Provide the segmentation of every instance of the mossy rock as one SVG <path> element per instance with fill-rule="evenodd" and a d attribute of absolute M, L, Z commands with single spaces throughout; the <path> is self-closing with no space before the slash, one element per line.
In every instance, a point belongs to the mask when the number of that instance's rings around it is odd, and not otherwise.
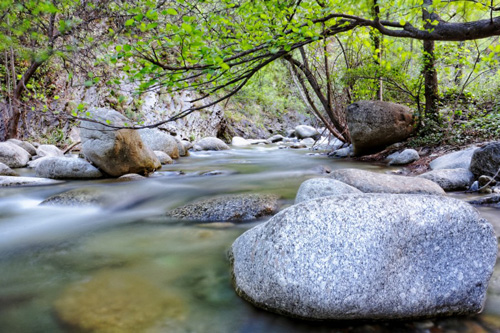
<path fill-rule="evenodd" d="M 187 311 L 186 305 L 182 299 L 162 289 L 146 279 L 135 274 L 116 270 L 112 271 L 107 270 L 99 273 L 87 280 L 69 286 L 54 304 L 55 312 L 59 320 L 74 331 L 112 333 L 141 332 L 158 325 L 158 321 L 173 320 L 183 320 Z"/>

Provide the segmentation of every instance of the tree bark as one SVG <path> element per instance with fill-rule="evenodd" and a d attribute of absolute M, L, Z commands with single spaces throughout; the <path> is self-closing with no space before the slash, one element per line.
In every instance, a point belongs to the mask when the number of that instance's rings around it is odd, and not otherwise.
<path fill-rule="evenodd" d="M 438 91 L 438 82 L 437 71 L 435 67 L 435 42 L 431 40 L 423 40 L 424 62 L 423 70 L 424 78 L 424 85 L 425 107 L 425 113 L 426 117 L 435 120 L 439 120 L 439 115 L 438 102 L 439 98 Z M 427 11 L 426 7 L 432 5 L 433 0 L 424 0 L 423 15 L 423 19 L 426 24 L 426 29 L 434 29 L 430 22 L 432 19 L 432 15 Z"/>
<path fill-rule="evenodd" d="M 372 35 L 373 43 L 375 51 L 375 65 L 377 66 L 376 79 L 376 99 L 383 102 L 383 81 L 379 71 L 381 63 L 382 55 L 381 34 L 377 31 L 373 31 L 371 35 Z M 372 9 L 374 18 L 377 19 L 379 18 L 380 8 L 376 0 L 374 0 Z"/>

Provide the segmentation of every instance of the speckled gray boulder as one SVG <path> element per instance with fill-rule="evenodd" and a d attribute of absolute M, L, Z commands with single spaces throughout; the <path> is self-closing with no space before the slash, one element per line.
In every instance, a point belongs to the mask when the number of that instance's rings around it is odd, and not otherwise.
<path fill-rule="evenodd" d="M 351 186 L 339 181 L 333 179 L 325 178 L 314 178 L 305 181 L 301 184 L 298 190 L 295 200 L 296 204 L 301 202 L 328 196 L 334 195 L 351 194 L 362 193 L 361 191 Z"/>
<path fill-rule="evenodd" d="M 0 187 L 19 186 L 31 186 L 48 185 L 52 185 L 61 183 L 63 181 L 50 179 L 34 177 L 29 177 L 7 176 L 0 176 Z"/>
<path fill-rule="evenodd" d="M 420 157 L 417 151 L 413 149 L 406 149 L 401 152 L 396 152 L 388 156 L 387 159 L 389 161 L 388 165 L 405 165 L 413 162 L 419 159 Z"/>
<path fill-rule="evenodd" d="M 5 164 L 11 168 L 18 168 L 25 167 L 30 159 L 31 155 L 27 151 L 15 144 L 8 142 L 0 142 L 0 162 Z"/>
<path fill-rule="evenodd" d="M 0 162 L 0 175 L 5 176 L 17 176 L 19 175 L 10 168 L 10 167 L 5 164 Z"/>
<path fill-rule="evenodd" d="M 306 125 L 299 125 L 295 127 L 295 134 L 297 138 L 302 139 L 311 138 L 316 139 L 320 137 L 320 133 L 313 127 Z"/>
<path fill-rule="evenodd" d="M 57 179 L 93 179 L 100 178 L 104 175 L 99 170 L 88 162 L 80 158 L 62 157 L 47 157 L 42 159 L 37 165 L 35 169 L 37 176 L 46 178 Z"/>
<path fill-rule="evenodd" d="M 474 151 L 474 153 L 471 159 L 470 169 L 475 176 L 478 177 L 484 175 L 492 177 L 496 175 L 496 179 L 500 181 L 500 142 L 493 142 L 495 143 L 490 143 L 485 146 Z"/>
<path fill-rule="evenodd" d="M 188 220 L 209 222 L 222 221 L 231 221 L 236 222 L 253 220 L 276 214 L 279 208 L 279 197 L 275 195 L 263 194 L 239 194 L 235 195 L 226 195 L 198 201 L 172 210 L 167 212 L 167 216 L 174 218 Z"/>
<path fill-rule="evenodd" d="M 176 159 L 180 156 L 178 144 L 175 138 L 168 133 L 164 131 L 157 129 L 142 129 L 138 131 L 140 135 L 142 140 L 151 150 L 156 151 L 162 151 L 169 155 L 171 158 Z"/>
<path fill-rule="evenodd" d="M 63 157 L 64 155 L 63 151 L 62 151 L 54 145 L 40 145 L 36 150 L 36 155 L 40 157 L 48 157 L 46 156 L 55 157 Z"/>
<path fill-rule="evenodd" d="M 451 169 L 460 168 L 469 169 L 470 164 L 472 156 L 477 147 L 474 147 L 469 149 L 455 152 L 441 156 L 431 161 L 429 165 L 432 170 L 441 169 Z"/>
<path fill-rule="evenodd" d="M 228 145 L 227 145 L 221 140 L 217 138 L 213 137 L 208 137 L 202 139 L 198 141 L 194 144 L 193 149 L 195 151 L 213 151 L 226 150 L 230 149 Z"/>
<path fill-rule="evenodd" d="M 395 175 L 391 175 L 355 169 L 339 169 L 331 172 L 330 177 L 345 183 L 354 187 L 365 193 L 386 193 L 409 194 L 432 194 L 441 195 L 445 194 L 444 190 L 437 184 L 429 180 L 416 177 L 410 177 Z"/>
<path fill-rule="evenodd" d="M 497 242 L 492 226 L 470 205 L 458 200 L 442 196 L 378 194 L 362 194 L 326 197 L 297 204 L 282 211 L 265 223 L 248 230 L 233 243 L 229 255 L 232 266 L 234 287 L 240 296 L 259 307 L 282 314 L 303 318 L 324 320 L 381 319 L 404 319 L 443 315 L 465 315 L 479 312 L 484 304 L 486 291 L 495 263 L 497 252 Z"/>
<path fill-rule="evenodd" d="M 424 178 L 432 181 L 436 183 L 446 191 L 450 191 L 467 189 L 471 185 L 474 180 L 474 175 L 468 169 L 459 168 L 455 169 L 441 169 L 433 170 L 429 172 L 419 175 L 418 177 Z"/>
<path fill-rule="evenodd" d="M 26 150 L 29 154 L 33 156 L 36 155 L 36 149 L 33 145 L 28 142 L 16 139 L 10 139 L 6 141 L 14 144 Z"/>

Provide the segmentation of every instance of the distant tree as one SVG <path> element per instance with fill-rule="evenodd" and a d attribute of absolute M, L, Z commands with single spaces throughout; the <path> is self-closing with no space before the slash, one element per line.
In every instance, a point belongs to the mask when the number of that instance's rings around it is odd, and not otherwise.
<path fill-rule="evenodd" d="M 109 19 L 115 11 L 116 2 L 105 0 L 2 0 L 0 4 L 0 56 L 3 60 L 3 64 L 0 68 L 0 78 L 2 85 L 0 92 L 0 102 L 4 100 L 2 115 L 4 139 L 17 137 L 21 114 L 27 110 L 22 100 L 23 93 L 31 86 L 30 82 L 39 70 L 43 66 L 56 56 L 69 66 L 79 67 L 83 57 L 75 58 L 76 53 L 90 52 L 103 43 L 103 36 L 109 36 L 109 29 L 113 24 Z"/>

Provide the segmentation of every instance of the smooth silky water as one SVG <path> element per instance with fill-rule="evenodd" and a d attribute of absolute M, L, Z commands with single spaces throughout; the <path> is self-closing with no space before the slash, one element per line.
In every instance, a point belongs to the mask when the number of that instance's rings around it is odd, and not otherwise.
<path fill-rule="evenodd" d="M 500 332 L 500 296 L 493 295 L 488 301 L 484 314 L 468 318 L 449 318 L 414 322 L 370 323 L 349 322 L 345 323 L 322 323 L 298 321 L 258 310 L 236 296 L 231 286 L 229 266 L 226 257 L 227 249 L 238 236 L 261 221 L 231 225 L 226 223 L 204 224 L 189 223 L 163 218 L 165 211 L 200 198 L 233 193 L 275 193 L 281 196 L 284 206 L 292 204 L 299 185 L 308 178 L 317 177 L 322 167 L 333 169 L 354 167 L 379 172 L 387 171 L 387 167 L 333 159 L 305 150 L 279 149 L 275 146 L 259 146 L 246 149 L 234 149 L 229 151 L 194 153 L 163 168 L 148 180 L 124 183 L 111 180 L 65 182 L 59 185 L 36 187 L 4 188 L 0 192 L 0 332 L 74 332 L 76 328 L 61 323 L 55 310 L 73 302 L 67 291 L 86 281 L 96 281 L 86 295 L 75 296 L 83 304 L 67 316 L 96 320 L 87 309 L 96 304 L 95 298 L 101 298 L 106 305 L 107 291 L 114 288 L 107 282 L 127 284 L 128 288 L 115 303 L 134 310 L 129 316 L 153 318 L 139 328 L 108 330 L 106 324 L 123 319 L 110 317 L 102 319 L 99 332 L 256 332 L 418 332 Z M 102 207 L 67 207 L 39 206 L 40 202 L 52 195 L 80 187 L 91 187 L 108 194 Z M 500 211 L 486 208 L 481 210 L 500 233 Z M 161 304 L 166 310 L 155 316 L 155 304 Z M 32 170 L 24 169 L 22 175 L 33 175 Z"/>

